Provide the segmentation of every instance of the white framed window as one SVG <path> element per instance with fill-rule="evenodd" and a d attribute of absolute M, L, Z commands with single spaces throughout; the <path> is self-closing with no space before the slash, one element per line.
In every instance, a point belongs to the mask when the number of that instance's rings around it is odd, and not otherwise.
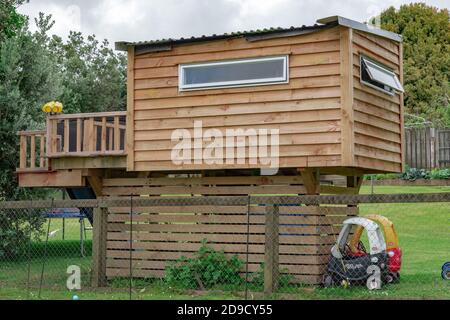
<path fill-rule="evenodd" d="M 393 95 L 397 92 L 404 92 L 403 86 L 395 73 L 386 67 L 381 64 L 374 61 L 366 57 L 361 55 L 360 60 L 360 79 L 362 83 L 366 85 L 390 95 Z"/>
<path fill-rule="evenodd" d="M 235 87 L 259 85 L 265 85 L 289 82 L 289 68 L 288 55 L 246 59 L 217 61 L 217 62 L 187 64 L 183 64 L 179 66 L 179 91 L 210 89 L 229 87 Z"/>

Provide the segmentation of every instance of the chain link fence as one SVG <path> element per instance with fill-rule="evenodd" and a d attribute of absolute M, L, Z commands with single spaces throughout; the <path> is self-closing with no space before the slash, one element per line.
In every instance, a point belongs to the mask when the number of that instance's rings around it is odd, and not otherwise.
<path fill-rule="evenodd" d="M 449 268 L 445 263 L 450 260 L 450 193 L 432 194 L 360 195 L 307 196 L 164 197 L 139 198 L 127 197 L 118 199 L 21 202 L 0 202 L 0 299 L 195 299 L 224 298 L 247 299 L 267 298 L 284 299 L 400 299 L 409 298 L 450 299 Z"/>

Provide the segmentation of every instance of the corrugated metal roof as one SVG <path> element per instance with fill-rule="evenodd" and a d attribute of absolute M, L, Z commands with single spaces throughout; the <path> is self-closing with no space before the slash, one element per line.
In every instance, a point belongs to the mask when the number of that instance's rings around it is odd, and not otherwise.
<path fill-rule="evenodd" d="M 379 29 L 370 28 L 366 25 L 352 20 L 337 16 L 317 20 L 318 24 L 307 26 L 284 28 L 279 27 L 245 31 L 234 32 L 230 33 L 207 35 L 196 37 L 173 39 L 172 38 L 137 42 L 129 42 L 123 41 L 115 43 L 116 50 L 125 51 L 132 46 L 140 48 L 142 52 L 162 51 L 171 50 L 171 46 L 177 44 L 200 42 L 232 38 L 243 37 L 250 41 L 254 41 L 263 39 L 290 36 L 318 31 L 324 29 L 341 25 L 363 31 L 376 34 L 379 36 L 385 37 L 395 41 L 401 41 L 401 37 L 394 33 Z"/>

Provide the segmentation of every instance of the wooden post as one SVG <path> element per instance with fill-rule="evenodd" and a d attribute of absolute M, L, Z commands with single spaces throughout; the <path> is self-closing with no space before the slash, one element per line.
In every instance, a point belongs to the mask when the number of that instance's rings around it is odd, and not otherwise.
<path fill-rule="evenodd" d="M 114 151 L 119 151 L 120 149 L 120 124 L 119 120 L 120 120 L 119 116 L 116 116 L 114 119 L 114 130 L 113 128 L 114 134 Z"/>
<path fill-rule="evenodd" d="M 64 153 L 69 153 L 70 149 L 69 146 L 70 148 L 70 124 L 69 119 L 65 119 L 64 122 Z"/>
<path fill-rule="evenodd" d="M 106 250 L 107 228 L 107 208 L 95 208 L 94 211 L 93 237 L 92 258 L 92 281 L 91 285 L 94 287 L 105 287 L 107 283 L 106 282 Z"/>
<path fill-rule="evenodd" d="M 39 161 L 40 168 L 44 168 L 45 166 L 45 135 L 41 135 L 40 138 L 40 153 L 39 151 L 40 163 Z"/>
<path fill-rule="evenodd" d="M 277 290 L 279 281 L 279 208 L 275 205 L 266 205 L 265 220 L 265 248 L 264 271 L 264 291 L 265 295 L 270 295 Z"/>
<path fill-rule="evenodd" d="M 21 169 L 25 169 L 27 164 L 27 137 L 23 135 L 21 135 L 20 138 L 20 167 Z"/>
<path fill-rule="evenodd" d="M 30 137 L 30 168 L 34 169 L 36 166 L 36 137 L 33 133 Z"/>
<path fill-rule="evenodd" d="M 81 133 L 82 129 L 81 120 L 82 119 L 78 118 L 76 124 L 76 152 L 78 153 L 82 152 L 81 151 L 82 131 Z"/>
<path fill-rule="evenodd" d="M 104 153 L 106 152 L 107 133 L 107 118 L 105 117 L 102 118 L 101 135 L 101 152 Z"/>

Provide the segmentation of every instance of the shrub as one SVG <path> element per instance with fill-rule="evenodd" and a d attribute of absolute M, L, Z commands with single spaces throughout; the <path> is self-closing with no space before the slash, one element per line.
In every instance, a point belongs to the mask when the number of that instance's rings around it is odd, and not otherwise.
<path fill-rule="evenodd" d="M 242 284 L 244 281 L 240 275 L 244 262 L 239 260 L 237 256 L 227 257 L 223 251 L 216 251 L 207 245 L 205 240 L 199 251 L 194 253 L 194 257 L 190 259 L 183 257 L 168 265 L 166 272 L 165 280 L 170 286 L 188 289 L 209 289 L 221 285 L 231 285 L 236 286 Z"/>
<path fill-rule="evenodd" d="M 448 169 L 433 169 L 430 173 L 431 180 L 432 179 L 450 179 L 450 169 L 446 168 Z"/>
<path fill-rule="evenodd" d="M 19 210 L 15 211 L 9 210 L 0 210 L 0 260 L 5 260 L 18 259 L 22 257 L 25 257 L 30 239 L 30 235 L 38 239 L 42 232 L 42 226 L 45 220 L 41 215 L 39 211 Z"/>
<path fill-rule="evenodd" d="M 418 179 L 430 179 L 430 172 L 424 169 L 408 168 L 407 169 L 401 176 L 401 179 L 405 180 L 414 181 Z"/>

